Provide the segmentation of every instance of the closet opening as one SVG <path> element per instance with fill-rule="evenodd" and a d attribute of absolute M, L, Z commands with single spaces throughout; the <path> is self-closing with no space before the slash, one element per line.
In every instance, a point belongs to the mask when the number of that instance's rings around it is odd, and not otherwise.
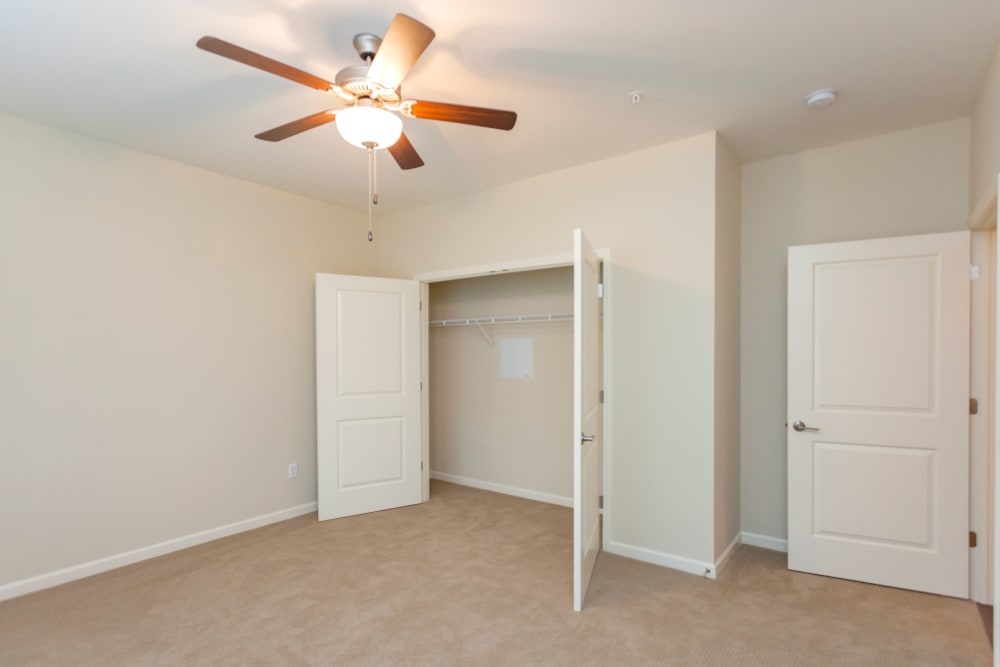
<path fill-rule="evenodd" d="M 539 511 L 561 513 L 559 505 L 571 509 L 572 527 L 573 610 L 581 611 L 592 572 L 611 527 L 614 506 L 605 479 L 612 448 L 604 416 L 610 405 L 603 387 L 612 380 L 604 351 L 611 323 L 609 251 L 595 251 L 581 230 L 576 229 L 572 255 L 416 275 L 421 297 L 421 465 L 424 501 L 431 501 L 430 478 L 455 484 L 439 487 L 434 495 L 453 496 L 464 486 L 466 497 L 476 506 L 469 489 L 476 488 L 541 502 L 522 506 L 529 516 Z M 544 534 L 561 542 L 556 531 Z"/>
<path fill-rule="evenodd" d="M 429 478 L 569 507 L 573 505 L 572 447 L 573 389 L 573 270 L 571 265 L 537 270 L 499 273 L 430 283 L 427 298 L 429 434 Z"/>
<path fill-rule="evenodd" d="M 425 501 L 430 497 L 429 481 L 433 479 L 567 507 L 573 507 L 573 307 L 573 276 L 572 255 L 523 262 L 510 268 L 482 267 L 414 276 L 422 283 L 425 376 L 424 421 Z M 600 485 L 603 493 L 605 437 L 600 438 Z M 604 302 L 602 298 L 598 348 L 604 351 Z M 599 354 L 599 386 L 604 387 L 604 354 Z M 605 434 L 603 410 L 598 430 Z"/>

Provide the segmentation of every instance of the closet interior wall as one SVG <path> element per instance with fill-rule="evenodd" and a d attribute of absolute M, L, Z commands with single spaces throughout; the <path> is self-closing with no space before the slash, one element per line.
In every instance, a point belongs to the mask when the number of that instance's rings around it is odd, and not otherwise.
<path fill-rule="evenodd" d="M 561 267 L 431 283 L 429 287 L 429 314 L 430 456 L 431 478 L 572 506 L 573 320 L 494 324 L 455 326 L 433 326 L 434 321 L 530 315 L 569 314 L 573 312 L 572 267 Z M 531 378 L 501 378 L 501 348 L 510 345 L 531 348 Z"/>

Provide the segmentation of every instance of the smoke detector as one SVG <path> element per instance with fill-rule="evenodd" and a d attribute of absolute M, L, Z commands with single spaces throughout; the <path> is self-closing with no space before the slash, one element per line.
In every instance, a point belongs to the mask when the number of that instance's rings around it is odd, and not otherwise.
<path fill-rule="evenodd" d="M 805 101 L 806 106 L 812 108 L 820 108 L 828 106 L 835 102 L 837 94 L 833 89 L 822 89 L 811 92 L 806 98 Z"/>

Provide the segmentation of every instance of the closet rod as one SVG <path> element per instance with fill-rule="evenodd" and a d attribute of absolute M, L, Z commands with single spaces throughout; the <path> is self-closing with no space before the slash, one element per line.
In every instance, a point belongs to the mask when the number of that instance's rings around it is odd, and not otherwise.
<path fill-rule="evenodd" d="M 532 323 L 554 321 L 567 321 L 573 319 L 573 313 L 568 314 L 553 314 L 531 315 L 503 316 L 498 316 L 464 319 L 454 319 L 430 321 L 429 325 L 433 327 L 460 326 L 480 326 L 486 324 Z"/>

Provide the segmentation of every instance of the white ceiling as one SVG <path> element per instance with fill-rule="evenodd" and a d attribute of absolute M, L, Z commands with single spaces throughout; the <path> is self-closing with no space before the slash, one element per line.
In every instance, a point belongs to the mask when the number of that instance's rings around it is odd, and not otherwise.
<path fill-rule="evenodd" d="M 343 142 L 332 123 L 275 144 L 256 140 L 253 134 L 338 104 L 334 97 L 197 49 L 196 39 L 210 34 L 331 80 L 340 68 L 361 63 L 351 44 L 354 33 L 383 34 L 396 11 L 409 14 L 433 28 L 438 35 L 403 83 L 404 97 L 516 110 L 520 118 L 511 132 L 415 119 L 404 120 L 405 131 L 427 166 L 402 173 L 388 155 L 379 155 L 380 207 L 385 211 L 420 205 L 709 131 L 720 130 L 743 160 L 755 160 L 961 116 L 969 113 L 1000 38 L 1000 0 L 618 0 L 598 3 L 558 0 L 4 0 L 0 5 L 0 111 L 358 210 L 366 208 L 367 177 L 365 152 Z M 837 105 L 812 111 L 802 104 L 806 93 L 827 86 L 841 91 Z M 634 107 L 628 93 L 643 90 L 642 102 Z"/>

